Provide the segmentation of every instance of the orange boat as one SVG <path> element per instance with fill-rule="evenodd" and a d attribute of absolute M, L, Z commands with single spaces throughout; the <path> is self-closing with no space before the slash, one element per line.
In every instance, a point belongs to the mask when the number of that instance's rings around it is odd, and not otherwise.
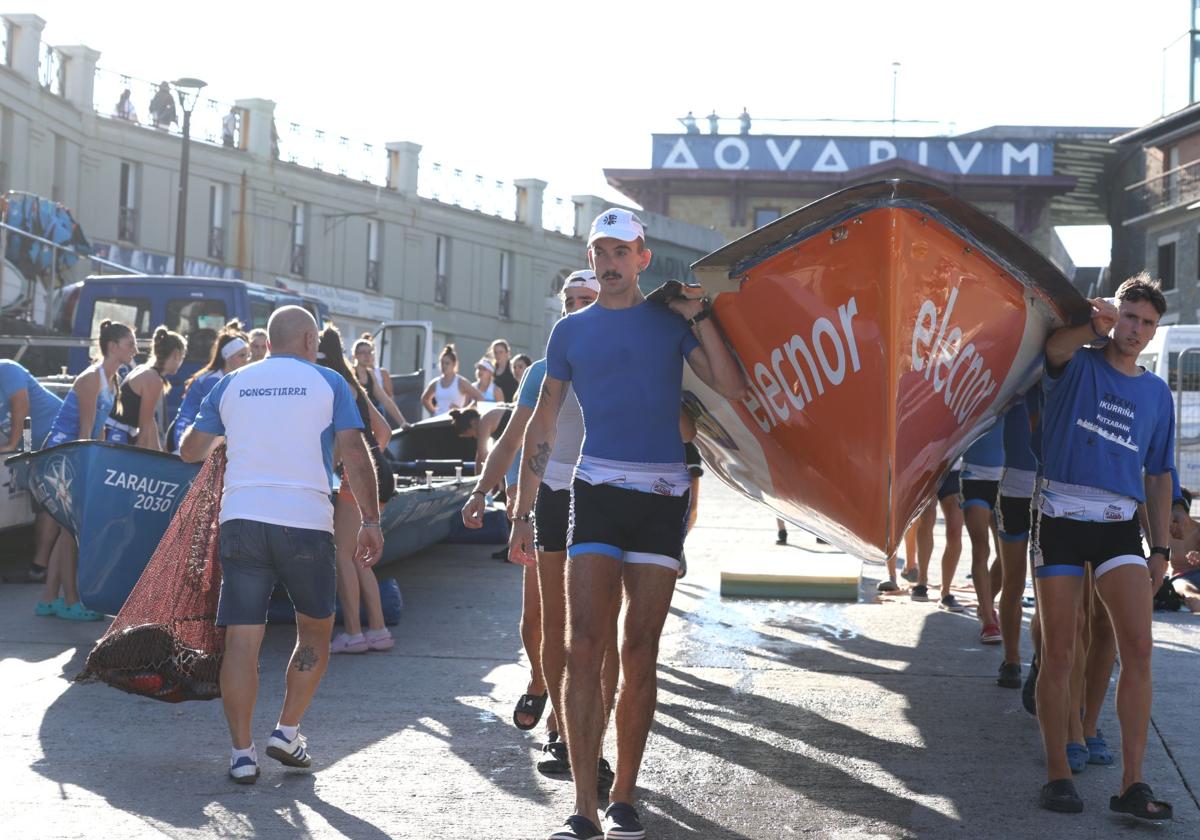
<path fill-rule="evenodd" d="M 713 300 L 716 318 L 752 385 L 746 399 L 731 403 L 709 389 L 687 370 L 683 401 L 698 423 L 698 443 L 707 463 L 727 484 L 863 559 L 881 559 L 897 550 L 907 526 L 933 494 L 951 463 L 1039 378 L 1045 337 L 1063 323 L 1083 323 L 1091 306 L 1045 257 L 996 220 L 932 185 L 889 180 L 855 187 L 826 197 L 749 234 L 698 261 L 692 269 Z"/>

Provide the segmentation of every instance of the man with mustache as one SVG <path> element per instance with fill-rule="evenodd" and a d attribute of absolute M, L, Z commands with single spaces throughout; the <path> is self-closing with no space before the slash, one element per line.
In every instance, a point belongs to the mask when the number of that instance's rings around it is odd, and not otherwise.
<path fill-rule="evenodd" d="M 702 380 L 728 400 L 739 399 L 746 387 L 742 372 L 724 344 L 702 300 L 679 298 L 666 306 L 645 300 L 636 282 L 651 260 L 641 220 L 629 210 L 609 209 L 594 219 L 588 239 L 588 261 L 600 279 L 601 291 L 596 304 L 555 324 L 546 350 L 547 374 L 525 436 L 510 551 L 514 559 L 532 558 L 534 541 L 530 520 L 535 497 L 554 446 L 556 420 L 569 386 L 575 389 L 587 431 L 572 487 L 566 580 L 567 632 L 562 715 L 576 790 L 576 808 L 550 840 L 639 840 L 646 836 L 633 802 L 635 785 L 655 707 L 658 644 L 678 574 L 688 507 L 689 481 L 679 426 L 684 358 Z M 598 802 L 596 767 L 605 723 L 600 681 L 604 645 L 615 629 L 623 595 L 626 603 L 620 645 L 621 684 L 616 706 L 617 768 L 603 831 L 597 826 Z"/>

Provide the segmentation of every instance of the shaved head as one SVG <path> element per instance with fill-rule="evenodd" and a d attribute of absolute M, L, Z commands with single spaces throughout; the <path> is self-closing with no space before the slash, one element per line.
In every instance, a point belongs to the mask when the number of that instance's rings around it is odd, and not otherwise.
<path fill-rule="evenodd" d="M 318 340 L 316 321 L 309 311 L 300 306 L 290 305 L 275 310 L 270 317 L 267 327 L 270 346 L 273 354 L 295 355 L 312 361 L 316 360 L 316 351 Z"/>

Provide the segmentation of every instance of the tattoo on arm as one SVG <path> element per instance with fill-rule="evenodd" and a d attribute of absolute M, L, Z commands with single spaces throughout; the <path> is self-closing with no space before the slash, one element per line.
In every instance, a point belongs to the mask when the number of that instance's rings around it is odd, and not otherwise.
<path fill-rule="evenodd" d="M 536 448 L 536 452 L 529 457 L 526 462 L 528 467 L 539 479 L 543 477 L 549 458 L 551 450 L 550 445 L 545 442 L 540 442 Z"/>
<path fill-rule="evenodd" d="M 303 672 L 312 670 L 316 667 L 318 660 L 315 650 L 311 645 L 303 645 L 298 648 L 295 658 L 295 666 L 298 671 Z"/>

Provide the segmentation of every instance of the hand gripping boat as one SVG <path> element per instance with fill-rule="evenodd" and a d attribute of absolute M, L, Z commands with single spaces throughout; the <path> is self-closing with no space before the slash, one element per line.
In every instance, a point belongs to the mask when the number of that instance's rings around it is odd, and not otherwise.
<path fill-rule="evenodd" d="M 939 189 L 920 183 L 888 181 L 854 187 L 821 199 L 731 243 L 692 265 L 698 280 L 713 298 L 715 318 L 747 375 L 751 388 L 742 400 L 731 403 L 710 390 L 686 367 L 683 402 L 698 423 L 697 443 L 710 467 L 731 486 L 861 558 L 881 559 L 896 551 L 908 524 L 932 496 L 950 464 L 1040 375 L 1044 340 L 1057 327 L 1086 321 L 1091 307 L 1050 262 L 1001 223 Z"/>

